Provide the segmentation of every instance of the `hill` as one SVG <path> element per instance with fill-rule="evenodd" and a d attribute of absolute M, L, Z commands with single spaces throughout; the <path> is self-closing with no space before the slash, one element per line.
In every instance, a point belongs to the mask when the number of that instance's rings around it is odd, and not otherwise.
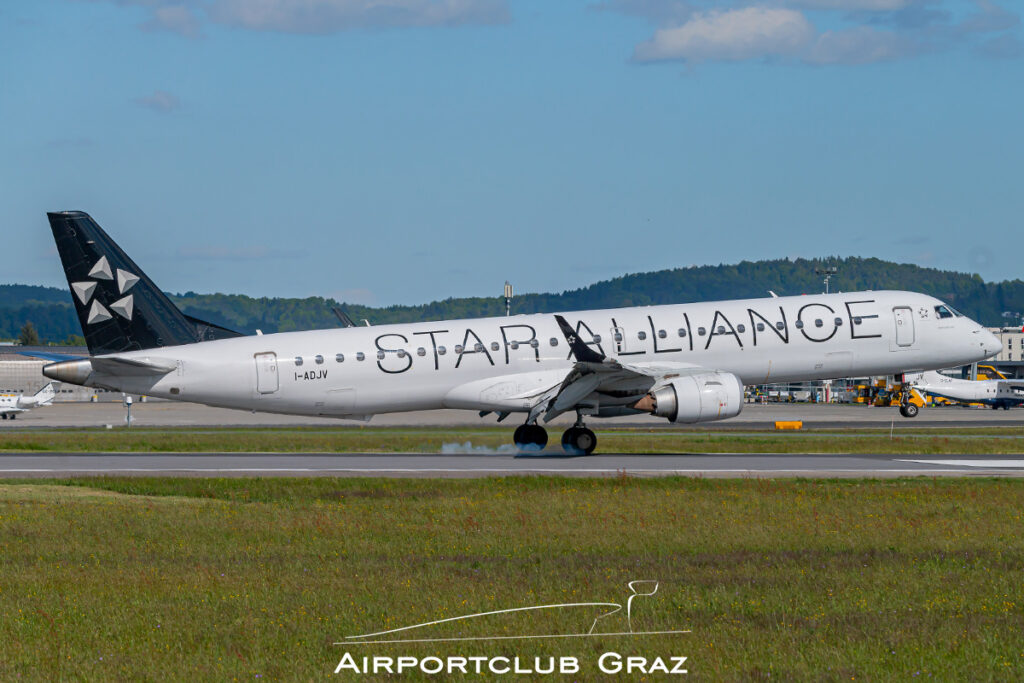
<path fill-rule="evenodd" d="M 699 266 L 627 275 L 557 294 L 527 294 L 516 296 L 513 306 L 516 313 L 531 313 L 703 301 L 766 296 L 769 289 L 781 295 L 821 292 L 823 284 L 814 269 L 827 264 L 839 267 L 830 285 L 833 291 L 904 289 L 923 292 L 939 297 L 980 322 L 993 326 L 1018 322 L 1024 309 L 1024 282 L 1018 279 L 988 284 L 980 276 L 867 258 L 847 258 L 746 261 L 733 265 Z M 503 315 L 503 301 L 497 297 L 454 298 L 418 305 L 375 308 L 320 298 L 256 298 L 240 295 L 187 293 L 169 295 L 185 313 L 248 333 L 259 329 L 266 333 L 304 329 L 330 328 L 338 325 L 330 307 L 339 305 L 356 321 L 367 319 L 376 324 Z M 0 285 L 0 338 L 14 338 L 25 321 L 32 321 L 45 341 L 56 342 L 81 333 L 67 290 L 25 285 Z"/>

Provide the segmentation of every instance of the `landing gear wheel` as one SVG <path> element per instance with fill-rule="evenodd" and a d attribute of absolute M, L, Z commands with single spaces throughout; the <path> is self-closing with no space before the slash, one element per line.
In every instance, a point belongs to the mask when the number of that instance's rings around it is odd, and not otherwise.
<path fill-rule="evenodd" d="M 542 451 L 547 444 L 548 440 L 548 435 L 545 429 L 539 425 L 522 424 L 515 431 L 513 437 L 514 442 L 517 448 L 522 451 Z"/>
<path fill-rule="evenodd" d="M 912 403 L 908 403 L 908 404 L 900 406 L 900 413 L 903 417 L 908 418 L 913 418 L 918 415 L 919 409 L 917 405 Z"/>
<path fill-rule="evenodd" d="M 589 429 L 585 427 L 574 427 L 568 429 L 563 433 L 562 440 L 562 445 L 564 450 L 569 453 L 582 453 L 586 455 L 590 454 L 595 450 L 597 442 L 596 435 Z"/>

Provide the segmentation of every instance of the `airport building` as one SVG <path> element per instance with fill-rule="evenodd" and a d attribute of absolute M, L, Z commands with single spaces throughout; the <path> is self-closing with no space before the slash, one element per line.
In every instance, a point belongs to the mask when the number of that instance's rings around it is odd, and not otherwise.
<path fill-rule="evenodd" d="M 1024 330 L 1020 327 L 997 327 L 988 329 L 999 338 L 1002 343 L 1002 350 L 993 360 L 998 362 L 1007 361 L 1024 361 Z"/>
<path fill-rule="evenodd" d="M 26 395 L 34 394 L 50 381 L 42 373 L 43 366 L 54 361 L 23 355 L 26 352 L 40 352 L 50 354 L 67 355 L 69 359 L 76 356 L 81 357 L 90 355 L 86 347 L 21 346 L 5 345 L 0 347 L 0 393 L 16 393 Z M 121 400 L 121 393 L 61 383 L 57 383 L 55 401 Z"/>

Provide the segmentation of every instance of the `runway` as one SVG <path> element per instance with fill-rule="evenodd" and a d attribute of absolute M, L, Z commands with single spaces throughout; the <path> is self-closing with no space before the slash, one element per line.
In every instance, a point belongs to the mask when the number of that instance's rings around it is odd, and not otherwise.
<path fill-rule="evenodd" d="M 465 478 L 470 477 L 539 475 L 584 477 L 651 476 L 687 476 L 724 478 L 839 477 L 885 478 L 911 476 L 976 477 L 1024 477 L 1024 455 L 996 456 L 953 455 L 936 456 L 773 454 L 603 455 L 577 457 L 471 453 L 450 455 L 424 454 L 231 454 L 209 453 L 156 454 L 66 453 L 10 453 L 0 455 L 0 478 L 23 478 L 85 476 L 185 476 L 204 477 L 291 476 Z"/>

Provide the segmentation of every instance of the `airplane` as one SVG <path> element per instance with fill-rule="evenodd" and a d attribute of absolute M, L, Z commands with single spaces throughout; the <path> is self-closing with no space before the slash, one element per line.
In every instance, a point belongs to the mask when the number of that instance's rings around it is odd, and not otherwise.
<path fill-rule="evenodd" d="M 50 381 L 33 396 L 25 396 L 14 393 L 8 393 L 0 394 L 0 417 L 5 420 L 9 419 L 14 420 L 18 414 L 36 407 L 50 405 L 56 394 L 54 382 Z"/>
<path fill-rule="evenodd" d="M 742 411 L 744 385 L 903 373 L 966 364 L 995 355 L 1001 348 L 1000 341 L 984 328 L 932 296 L 902 291 L 873 291 L 582 311 L 247 335 L 183 314 L 88 214 L 77 210 L 47 214 L 90 355 L 43 366 L 45 376 L 73 384 L 243 410 L 369 420 L 374 414 L 450 408 L 497 414 L 499 422 L 516 412 L 524 417 L 512 436 L 520 451 L 543 450 L 549 438 L 543 424 L 564 413 L 576 413 L 575 424 L 562 434 L 562 447 L 571 454 L 590 454 L 598 441 L 584 419 L 651 414 L 682 425 L 731 418 Z"/>
<path fill-rule="evenodd" d="M 929 395 L 963 403 L 977 403 L 987 405 L 994 409 L 1002 408 L 1006 410 L 1024 403 L 1024 380 L 1011 380 L 1003 379 L 975 381 L 951 377 L 938 372 L 930 371 L 906 377 L 907 381 L 918 391 Z"/>

